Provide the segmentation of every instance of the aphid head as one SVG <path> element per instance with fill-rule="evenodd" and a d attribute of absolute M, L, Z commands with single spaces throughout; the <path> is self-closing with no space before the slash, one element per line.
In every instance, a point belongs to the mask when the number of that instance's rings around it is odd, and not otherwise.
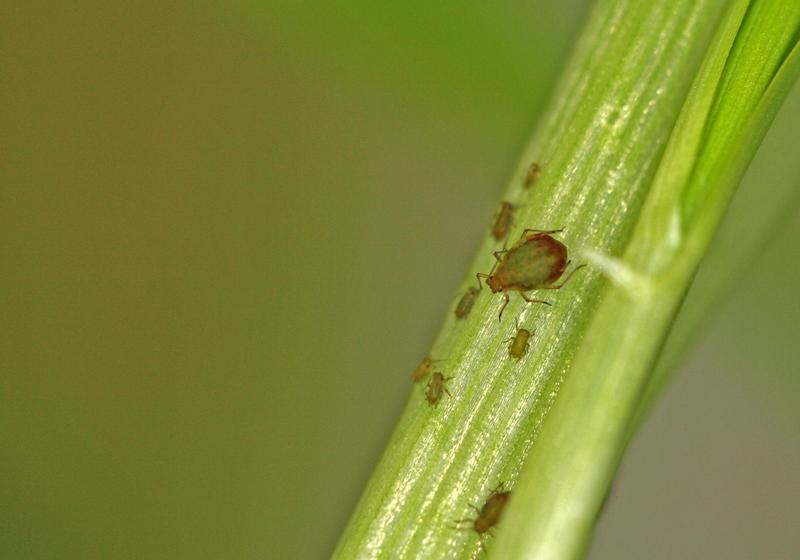
<path fill-rule="evenodd" d="M 490 275 L 486 281 L 487 284 L 490 288 L 493 293 L 496 293 L 502 291 L 502 284 L 499 278 L 495 275 Z"/>

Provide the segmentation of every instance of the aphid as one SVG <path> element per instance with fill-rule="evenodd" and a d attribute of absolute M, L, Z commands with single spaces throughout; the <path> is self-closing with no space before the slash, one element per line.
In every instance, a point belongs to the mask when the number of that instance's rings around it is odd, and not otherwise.
<path fill-rule="evenodd" d="M 453 378 L 451 377 L 444 377 L 441 372 L 434 372 L 433 375 L 426 388 L 425 397 L 428 403 L 433 406 L 436 406 L 441 398 L 443 392 L 448 394 L 448 396 L 452 396 L 445 386 L 445 382 Z"/>
<path fill-rule="evenodd" d="M 554 284 L 564 273 L 569 264 L 567 246 L 549 235 L 563 230 L 546 231 L 531 229 L 526 229 L 517 243 L 510 249 L 494 252 L 497 261 L 491 274 L 477 273 L 478 283 L 483 277 L 493 293 L 503 292 L 505 301 L 500 311 L 499 319 L 510 300 L 509 292 L 516 291 L 526 302 L 550 305 L 547 301 L 531 298 L 524 293 L 533 290 L 556 290 L 562 288 L 575 272 L 585 265 L 578 266 L 559 284 Z"/>
<path fill-rule="evenodd" d="M 505 507 L 511 496 L 511 491 L 503 491 L 503 483 L 500 483 L 492 492 L 482 508 L 478 509 L 475 505 L 469 504 L 477 513 L 477 518 L 468 518 L 456 521 L 456 524 L 469 523 L 474 530 L 480 535 L 482 547 L 483 545 L 483 536 L 495 526 L 499 522 Z"/>
<path fill-rule="evenodd" d="M 412 373 L 411 378 L 414 383 L 416 383 L 424 379 L 430 372 L 433 364 L 433 360 L 428 356 L 426 356 Z"/>
<path fill-rule="evenodd" d="M 491 228 L 491 233 L 495 240 L 500 241 L 504 239 L 508 234 L 513 222 L 513 213 L 514 207 L 508 202 L 502 200 L 500 207 Z"/>
<path fill-rule="evenodd" d="M 471 310 L 480 291 L 480 290 L 473 287 L 470 287 L 465 293 L 459 301 L 455 310 L 455 315 L 458 319 L 462 319 L 468 315 Z"/>
<path fill-rule="evenodd" d="M 511 344 L 509 348 L 509 353 L 511 357 L 517 360 L 521 359 L 527 352 L 529 345 L 529 339 L 535 331 L 531 331 L 519 327 L 516 321 L 515 324 L 517 331 L 515 336 L 507 340 L 511 340 Z"/>
<path fill-rule="evenodd" d="M 541 173 L 541 167 L 537 162 L 533 162 L 530 166 L 526 175 L 523 185 L 525 189 L 529 189 L 537 182 L 539 177 Z"/>

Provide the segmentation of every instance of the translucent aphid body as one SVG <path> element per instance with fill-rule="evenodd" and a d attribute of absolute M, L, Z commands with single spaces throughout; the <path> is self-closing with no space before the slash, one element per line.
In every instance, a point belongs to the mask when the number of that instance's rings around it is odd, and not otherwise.
<path fill-rule="evenodd" d="M 533 332 L 526 329 L 517 327 L 517 331 L 515 335 L 511 340 L 511 344 L 509 348 L 509 355 L 513 358 L 517 360 L 521 359 L 526 354 L 528 350 L 530 337 L 532 336 Z"/>
<path fill-rule="evenodd" d="M 528 189 L 535 185 L 538 180 L 541 173 L 541 167 L 537 162 L 533 162 L 530 166 L 524 180 L 523 184 L 524 188 Z"/>
<path fill-rule="evenodd" d="M 444 377 L 441 372 L 434 372 L 426 388 L 425 397 L 430 406 L 437 406 L 444 392 L 449 396 L 451 396 L 445 385 L 446 381 L 450 380 L 452 377 Z"/>
<path fill-rule="evenodd" d="M 433 361 L 430 356 L 426 356 L 421 362 L 417 368 L 412 372 L 411 378 L 414 383 L 420 382 L 430 374 L 433 363 Z"/>
<path fill-rule="evenodd" d="M 491 227 L 491 233 L 495 240 L 500 241 L 506 238 L 513 223 L 513 215 L 514 207 L 509 202 L 503 201 Z"/>
<path fill-rule="evenodd" d="M 468 315 L 474 305 L 476 299 L 480 292 L 480 290 L 470 286 L 459 301 L 454 312 L 457 319 L 463 319 Z"/>

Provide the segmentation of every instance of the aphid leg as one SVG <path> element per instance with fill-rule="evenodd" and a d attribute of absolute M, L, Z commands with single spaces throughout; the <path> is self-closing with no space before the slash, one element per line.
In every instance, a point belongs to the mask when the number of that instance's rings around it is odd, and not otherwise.
<path fill-rule="evenodd" d="M 488 279 L 491 275 L 492 274 L 482 273 L 479 272 L 475 274 L 479 285 L 479 290 L 482 290 L 482 287 L 481 278 L 485 278 Z"/>
<path fill-rule="evenodd" d="M 527 228 L 522 232 L 522 237 L 525 237 L 529 232 L 547 234 L 561 233 L 564 229 L 563 228 L 552 230 L 543 230 L 528 228 Z"/>
<path fill-rule="evenodd" d="M 510 302 L 510 298 L 507 292 L 504 292 L 504 299 L 505 299 L 504 303 L 501 308 L 499 313 L 498 320 L 501 321 L 504 310 L 509 303 Z"/>
<path fill-rule="evenodd" d="M 502 250 L 493 252 L 493 254 L 497 261 L 499 262 L 502 260 L 501 256 L 509 251 L 507 250 L 509 249 L 504 249 Z M 497 265 L 497 263 L 495 263 L 495 268 Z M 494 269 L 494 267 L 492 271 L 493 273 Z"/>
<path fill-rule="evenodd" d="M 586 264 L 581 264 L 573 269 L 560 284 L 556 285 L 541 287 L 536 289 L 541 289 L 556 290 L 561 289 L 570 279 L 577 271 L 587 266 Z M 569 266 L 569 260 L 566 265 Z"/>
<path fill-rule="evenodd" d="M 544 300 L 535 299 L 528 296 L 523 292 L 519 292 L 519 294 L 526 302 L 531 303 L 539 303 L 544 304 L 549 306 L 553 304 L 552 303 Z"/>

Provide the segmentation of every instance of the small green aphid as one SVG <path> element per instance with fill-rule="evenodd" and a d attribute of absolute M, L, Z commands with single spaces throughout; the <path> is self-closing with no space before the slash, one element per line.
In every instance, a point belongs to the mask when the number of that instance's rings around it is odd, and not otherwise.
<path fill-rule="evenodd" d="M 527 189 L 531 188 L 538 180 L 541 173 L 541 167 L 537 162 L 533 162 L 530 166 L 526 175 L 523 185 L 524 188 Z"/>
<path fill-rule="evenodd" d="M 531 229 L 526 229 L 517 243 L 510 249 L 493 252 L 497 261 L 491 273 L 477 273 L 478 283 L 483 277 L 493 293 L 503 292 L 505 300 L 499 314 L 500 319 L 510 300 L 509 292 L 518 292 L 526 302 L 550 305 L 547 301 L 530 298 L 525 292 L 536 290 L 557 290 L 562 288 L 575 272 L 586 265 L 577 266 L 560 284 L 554 284 L 564 273 L 569 264 L 567 247 L 550 235 L 563 230 L 552 230 L 546 231 Z"/>
<path fill-rule="evenodd" d="M 430 356 L 426 356 L 421 362 L 417 368 L 412 372 L 411 378 L 414 383 L 420 382 L 430 374 L 432 366 L 434 362 Z"/>
<path fill-rule="evenodd" d="M 502 201 L 498 212 L 491 227 L 491 233 L 495 240 L 500 241 L 506 237 L 513 223 L 513 215 L 514 207 L 508 202 Z"/>
<path fill-rule="evenodd" d="M 430 406 L 437 406 L 443 393 L 447 393 L 448 396 L 452 396 L 445 386 L 445 382 L 453 378 L 451 377 L 444 377 L 441 372 L 434 372 L 426 388 L 425 397 Z"/>
<path fill-rule="evenodd" d="M 511 342 L 509 349 L 509 353 L 511 357 L 517 360 L 521 359 L 527 352 L 529 345 L 529 340 L 535 331 L 531 331 L 519 327 L 517 322 L 514 323 L 517 329 L 515 336 L 506 340 Z"/>
<path fill-rule="evenodd" d="M 478 534 L 481 538 L 481 544 L 484 549 L 483 537 L 489 531 L 499 522 L 505 507 L 511 496 L 511 491 L 503 491 L 503 483 L 500 483 L 492 492 L 481 509 L 471 504 L 469 505 L 477 512 L 477 517 L 458 520 L 455 522 L 458 529 L 458 524 L 468 523 Z"/>
<path fill-rule="evenodd" d="M 455 309 L 455 315 L 457 319 L 462 319 L 468 315 L 471 310 L 480 291 L 480 290 L 473 287 L 470 287 L 465 293 L 459 301 Z"/>

